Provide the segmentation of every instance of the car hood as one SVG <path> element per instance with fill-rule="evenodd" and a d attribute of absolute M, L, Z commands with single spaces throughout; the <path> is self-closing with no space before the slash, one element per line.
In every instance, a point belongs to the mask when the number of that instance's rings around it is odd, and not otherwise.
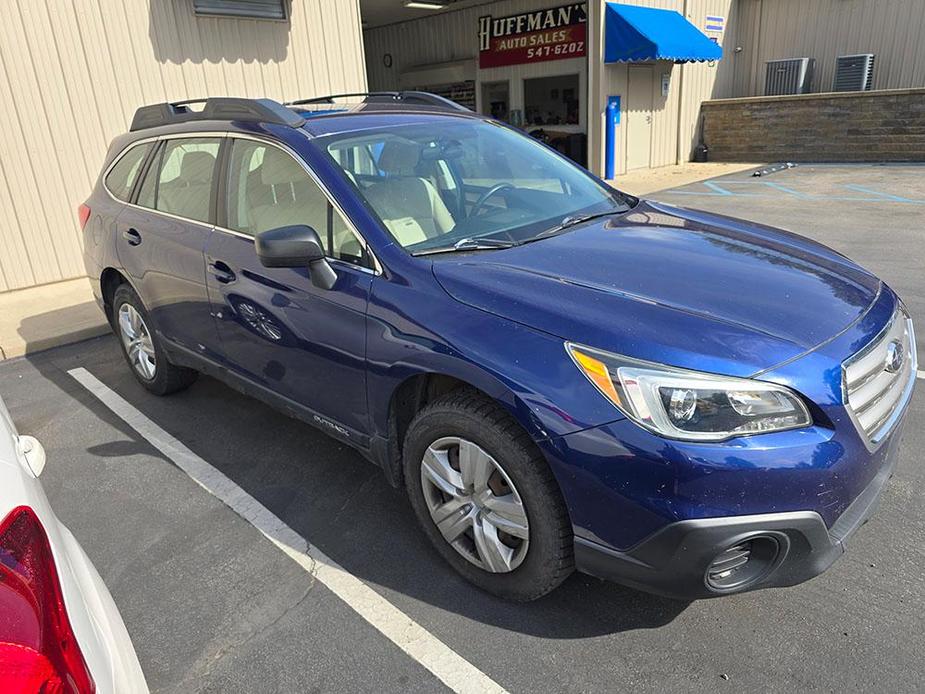
<path fill-rule="evenodd" d="M 730 375 L 750 375 L 807 352 L 847 328 L 871 306 L 881 287 L 878 279 L 838 253 L 795 234 L 725 217 L 642 200 L 631 212 L 586 223 L 562 234 L 514 248 L 434 259 L 433 271 L 439 283 L 457 301 L 562 338 L 637 358 Z"/>

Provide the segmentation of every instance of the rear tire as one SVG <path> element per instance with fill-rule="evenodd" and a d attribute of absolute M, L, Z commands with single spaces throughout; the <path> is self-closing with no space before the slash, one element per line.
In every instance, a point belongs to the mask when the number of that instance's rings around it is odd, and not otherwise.
<path fill-rule="evenodd" d="M 475 390 L 465 389 L 446 394 L 426 406 L 412 421 L 404 439 L 403 458 L 405 484 L 413 508 L 428 538 L 447 562 L 470 582 L 498 597 L 521 602 L 534 600 L 554 590 L 574 569 L 572 529 L 562 495 L 544 457 L 524 430 L 498 405 Z"/>
<path fill-rule="evenodd" d="M 122 284 L 115 291 L 112 304 L 113 318 L 113 327 L 129 367 L 136 379 L 150 392 L 162 396 L 187 388 L 196 380 L 198 374 L 195 370 L 174 365 L 168 359 L 159 337 L 150 327 L 151 323 L 146 309 L 133 289 L 127 284 Z"/>

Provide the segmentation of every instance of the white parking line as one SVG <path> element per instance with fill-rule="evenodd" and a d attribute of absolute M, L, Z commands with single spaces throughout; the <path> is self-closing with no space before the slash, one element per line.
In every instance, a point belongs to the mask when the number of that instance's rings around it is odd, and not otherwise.
<path fill-rule="evenodd" d="M 251 524 L 280 549 L 339 597 L 360 616 L 454 691 L 461 693 L 505 693 L 504 689 L 489 677 L 356 577 L 349 573 L 302 537 L 235 483 L 153 422 L 84 368 L 76 368 L 67 372 L 139 434 L 173 462 L 205 490 L 219 499 Z"/>

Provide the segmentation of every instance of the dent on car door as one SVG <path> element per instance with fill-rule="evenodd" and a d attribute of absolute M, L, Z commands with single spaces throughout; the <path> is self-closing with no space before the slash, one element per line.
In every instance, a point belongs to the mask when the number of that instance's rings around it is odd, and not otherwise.
<path fill-rule="evenodd" d="M 213 184 L 221 137 L 167 139 L 160 143 L 136 195 L 135 204 L 127 207 L 119 217 L 119 258 L 146 307 L 157 330 L 168 340 L 205 356 L 217 357 L 217 335 L 211 316 L 205 277 L 204 249 L 209 236 L 212 232 Z"/>
<path fill-rule="evenodd" d="M 208 286 L 227 365 L 235 372 L 274 394 L 295 403 L 304 414 L 338 435 L 364 446 L 368 429 L 365 361 L 367 300 L 373 275 L 369 270 L 365 249 L 301 163 L 278 147 L 255 140 L 231 138 L 221 190 L 220 224 L 207 246 Z M 332 289 L 321 289 L 312 283 L 309 268 L 266 268 L 258 261 L 253 237 L 263 231 L 298 223 L 315 228 L 338 276 Z"/>

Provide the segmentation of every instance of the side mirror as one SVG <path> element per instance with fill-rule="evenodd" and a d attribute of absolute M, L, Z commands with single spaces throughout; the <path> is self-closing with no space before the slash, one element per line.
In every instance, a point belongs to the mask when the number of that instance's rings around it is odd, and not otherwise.
<path fill-rule="evenodd" d="M 283 267 L 308 267 L 313 284 L 319 288 L 331 289 L 338 277 L 326 258 L 321 241 L 317 233 L 312 227 L 305 225 L 291 225 L 261 232 L 255 237 L 256 251 L 262 265 L 272 268 Z"/>

